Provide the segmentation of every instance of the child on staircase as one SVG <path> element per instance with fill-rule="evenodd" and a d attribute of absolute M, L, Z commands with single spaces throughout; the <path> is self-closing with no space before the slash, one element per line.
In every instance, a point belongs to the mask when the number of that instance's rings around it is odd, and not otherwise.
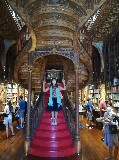
<path fill-rule="evenodd" d="M 51 85 L 49 87 L 45 88 L 45 83 L 47 82 L 43 81 L 43 92 L 46 92 L 50 90 L 49 102 L 48 103 L 47 109 L 50 111 L 51 111 L 52 121 L 51 120 L 51 125 L 57 125 L 58 110 L 59 112 L 62 108 L 61 98 L 60 93 L 61 90 L 66 90 L 65 80 L 62 80 L 63 84 L 63 87 L 59 86 L 58 85 L 55 78 L 53 78 L 52 81 Z"/>

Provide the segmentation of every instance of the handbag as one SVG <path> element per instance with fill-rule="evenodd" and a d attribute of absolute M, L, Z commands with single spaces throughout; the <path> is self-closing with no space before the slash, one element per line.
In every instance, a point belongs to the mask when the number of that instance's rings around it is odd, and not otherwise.
<path fill-rule="evenodd" d="M 117 126 L 118 125 L 109 125 L 109 133 L 112 134 L 117 134 L 118 133 Z"/>

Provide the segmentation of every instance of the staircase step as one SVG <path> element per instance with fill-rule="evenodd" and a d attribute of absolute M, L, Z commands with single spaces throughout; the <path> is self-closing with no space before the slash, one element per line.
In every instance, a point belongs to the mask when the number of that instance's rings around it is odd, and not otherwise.
<path fill-rule="evenodd" d="M 44 157 L 53 157 L 51 158 L 56 157 L 64 157 L 68 156 L 73 155 L 77 152 L 76 151 L 75 147 L 71 146 L 68 147 L 70 148 L 65 148 L 65 147 L 61 149 L 63 150 L 58 150 L 52 151 L 54 150 L 49 150 L 49 151 L 42 148 L 42 150 L 41 150 L 38 148 L 30 148 L 30 154 L 35 156 Z"/>
<path fill-rule="evenodd" d="M 60 147 L 72 145 L 72 139 L 69 137 L 68 139 L 56 140 L 52 140 L 52 139 L 48 141 L 44 139 L 42 139 L 34 138 L 32 142 L 32 145 L 37 145 L 37 147 Z"/>
<path fill-rule="evenodd" d="M 65 123 L 61 123 L 56 126 L 52 126 L 51 124 L 47 125 L 41 124 L 39 125 L 37 130 L 48 131 L 60 131 L 67 130 L 68 129 L 66 124 Z"/>
<path fill-rule="evenodd" d="M 51 114 L 45 114 L 47 115 L 43 115 L 42 118 L 43 119 L 47 119 L 45 118 L 51 119 Z M 64 116 L 62 115 L 58 115 L 58 119 L 64 119 Z"/>
<path fill-rule="evenodd" d="M 44 115 L 50 115 L 51 117 L 51 112 L 46 110 L 46 108 L 43 114 Z M 63 116 L 64 118 L 64 114 L 61 110 L 58 114 L 58 116 Z"/>
<path fill-rule="evenodd" d="M 46 125 L 49 124 L 51 125 L 51 118 L 47 118 L 43 119 L 42 117 L 41 122 L 42 123 Z M 66 119 L 58 119 L 57 122 L 58 126 L 60 123 L 66 123 L 65 120 Z"/>
<path fill-rule="evenodd" d="M 55 141 L 56 139 L 56 141 L 69 140 L 69 139 L 73 140 L 74 139 L 70 136 L 72 135 L 66 136 L 64 134 L 64 137 L 57 137 L 53 138 L 49 137 L 41 137 L 37 136 L 33 137 L 36 138 L 39 142 L 39 140 L 50 141 Z"/>
<path fill-rule="evenodd" d="M 43 137 L 54 138 L 60 137 L 64 137 L 64 135 L 67 136 L 71 135 L 69 134 L 71 133 L 67 130 L 65 131 L 63 131 L 59 132 L 61 131 L 49 132 L 51 131 L 47 132 L 41 131 L 36 131 L 35 136 Z"/>
<path fill-rule="evenodd" d="M 55 147 L 43 146 L 39 146 L 35 144 L 31 146 L 34 148 L 38 148 L 39 150 L 52 151 L 59 151 L 66 150 L 72 147 L 72 145 L 67 145 L 59 147 Z"/>

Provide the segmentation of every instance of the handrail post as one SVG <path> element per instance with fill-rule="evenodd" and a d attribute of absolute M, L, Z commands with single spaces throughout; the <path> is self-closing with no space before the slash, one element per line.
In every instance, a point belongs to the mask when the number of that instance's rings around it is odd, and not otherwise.
<path fill-rule="evenodd" d="M 27 108 L 27 118 L 26 129 L 25 144 L 25 155 L 27 155 L 29 151 L 31 139 L 30 128 L 30 124 L 31 116 L 30 118 L 31 108 L 31 95 L 32 81 L 32 69 L 33 67 L 31 62 L 32 62 L 29 57 L 31 56 L 29 54 L 33 54 L 29 52 L 28 54 L 28 65 L 29 63 L 28 68 L 29 77 L 27 78 L 29 78 L 28 81 L 28 93 Z"/>

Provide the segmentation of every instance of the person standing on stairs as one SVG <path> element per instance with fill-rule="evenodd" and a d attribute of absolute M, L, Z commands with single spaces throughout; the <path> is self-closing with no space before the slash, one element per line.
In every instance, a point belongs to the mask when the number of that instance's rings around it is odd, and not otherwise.
<path fill-rule="evenodd" d="M 45 87 L 45 83 L 47 82 L 43 81 L 43 92 L 46 92 L 50 90 L 49 103 L 48 101 L 47 110 L 50 111 L 51 111 L 52 121 L 51 120 L 51 125 L 57 125 L 58 110 L 59 112 L 62 108 L 61 98 L 60 93 L 61 90 L 66 90 L 65 80 L 62 80 L 63 84 L 63 87 L 59 86 L 58 85 L 55 78 L 53 78 L 50 86 L 46 88 Z"/>

